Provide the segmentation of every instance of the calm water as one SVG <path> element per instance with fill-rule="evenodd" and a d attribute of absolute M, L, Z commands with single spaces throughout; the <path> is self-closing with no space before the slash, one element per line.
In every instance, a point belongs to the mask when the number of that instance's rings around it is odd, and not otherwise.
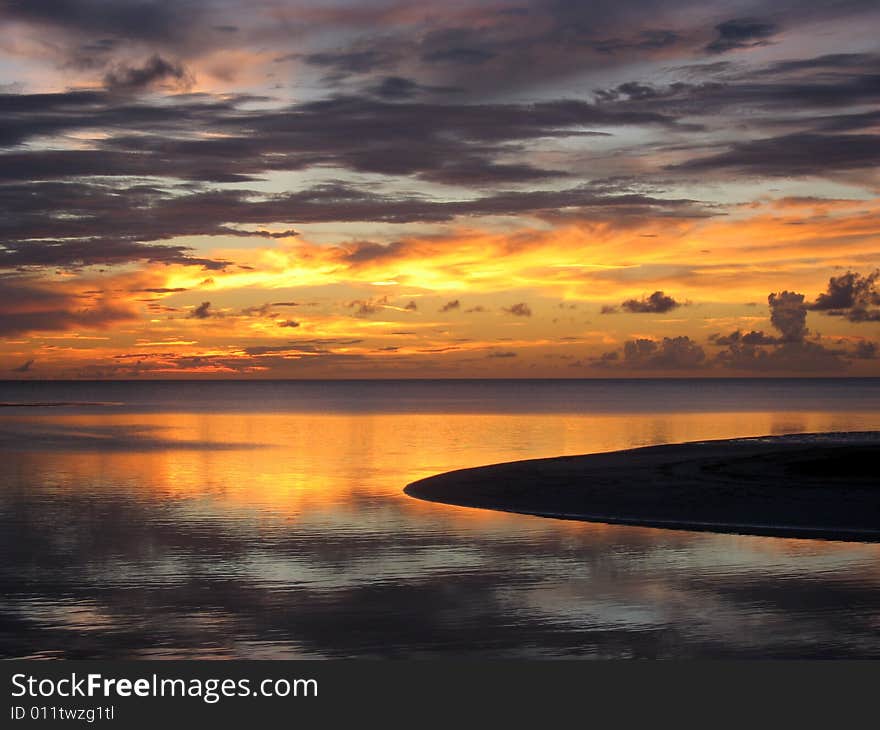
<path fill-rule="evenodd" d="M 5 657 L 264 658 L 364 656 L 695 657 L 880 656 L 880 545 L 723 535 L 569 522 L 422 503 L 401 493 L 406 483 L 437 472 L 506 460 L 600 451 L 665 442 L 812 431 L 880 429 L 880 381 L 603 381 L 308 383 L 0 383 L 0 655 Z M 36 401 L 69 404 L 25 407 L 7 404 Z"/>

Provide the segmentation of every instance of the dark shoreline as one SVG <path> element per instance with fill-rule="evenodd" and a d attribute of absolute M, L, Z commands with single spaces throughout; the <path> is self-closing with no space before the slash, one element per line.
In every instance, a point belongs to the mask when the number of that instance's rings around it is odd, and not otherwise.
<path fill-rule="evenodd" d="M 873 542 L 880 541 L 880 482 L 877 465 L 880 454 L 880 432 L 804 434 L 654 446 L 615 452 L 512 462 L 450 472 L 413 482 L 403 490 L 414 498 L 454 505 L 564 519 L 698 531 Z"/>

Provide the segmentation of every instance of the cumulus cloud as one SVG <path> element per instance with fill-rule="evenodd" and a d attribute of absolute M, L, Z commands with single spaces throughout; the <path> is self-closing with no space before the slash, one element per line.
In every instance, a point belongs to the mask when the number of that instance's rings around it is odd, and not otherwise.
<path fill-rule="evenodd" d="M 769 349 L 750 345 L 732 346 L 718 354 L 717 361 L 722 366 L 737 370 L 765 372 L 831 372 L 843 370 L 847 364 L 843 358 L 846 353 L 842 350 L 834 350 L 827 348 L 820 343 L 811 341 L 784 342 L 775 348 Z"/>
<path fill-rule="evenodd" d="M 445 313 L 451 311 L 460 309 L 460 300 L 456 299 L 448 302 L 442 306 L 439 310 L 441 313 Z"/>
<path fill-rule="evenodd" d="M 738 330 L 726 336 L 716 336 L 710 339 L 716 345 L 727 347 L 716 355 L 716 361 L 720 366 L 737 370 L 768 372 L 827 372 L 840 371 L 847 366 L 846 357 L 850 355 L 845 350 L 829 348 L 818 341 L 806 339 L 809 333 L 806 323 L 808 307 L 802 294 L 790 290 L 768 295 L 771 323 L 780 333 L 779 337 L 767 335 L 761 331 L 742 332 Z"/>
<path fill-rule="evenodd" d="M 768 295 L 771 325 L 781 334 L 776 336 L 757 330 L 744 331 L 736 330 L 726 335 L 714 334 L 709 337 L 710 344 L 721 349 L 710 357 L 697 342 L 687 336 L 661 339 L 641 338 L 627 341 L 621 350 L 609 351 L 592 360 L 592 366 L 602 368 L 615 367 L 638 370 L 681 370 L 716 367 L 742 371 L 767 372 L 837 372 L 845 369 L 850 359 L 872 359 L 876 353 L 873 343 L 859 342 L 853 350 L 829 347 L 817 339 L 808 339 L 809 331 L 806 324 L 808 308 L 803 294 L 787 290 Z"/>
<path fill-rule="evenodd" d="M 26 361 L 21 365 L 10 369 L 10 372 L 21 373 L 26 373 L 30 371 L 36 360 L 31 359 Z"/>
<path fill-rule="evenodd" d="M 772 325 L 781 332 L 783 342 L 802 342 L 809 331 L 806 325 L 807 309 L 804 300 L 804 295 L 795 292 L 783 291 L 779 294 L 771 293 L 768 297 L 768 302 L 770 309 L 770 320 Z"/>
<path fill-rule="evenodd" d="M 667 295 L 662 291 L 656 291 L 649 296 L 638 299 L 630 299 L 625 301 L 621 304 L 621 308 L 626 311 L 632 313 L 665 313 L 682 305 L 671 296 Z M 603 307 L 602 313 L 610 313 L 607 308 Z"/>
<path fill-rule="evenodd" d="M 853 322 L 863 322 L 880 321 L 880 309 L 874 309 L 870 307 L 880 307 L 880 292 L 877 288 L 877 282 L 880 277 L 880 270 L 876 270 L 866 276 L 851 271 L 839 276 L 830 278 L 826 292 L 819 294 L 815 301 L 807 306 L 810 310 L 823 312 L 829 315 L 844 317 Z"/>
<path fill-rule="evenodd" d="M 592 362 L 593 367 L 619 367 L 625 370 L 656 370 L 660 371 L 677 370 L 691 370 L 704 367 L 706 358 L 703 348 L 687 336 L 680 336 L 671 338 L 665 337 L 659 341 L 647 338 L 641 338 L 628 341 L 623 345 L 622 355 L 617 351 L 606 352 Z"/>
<path fill-rule="evenodd" d="M 762 331 L 755 331 L 743 332 L 739 329 L 727 335 L 712 334 L 709 339 L 713 344 L 722 346 L 739 345 L 772 345 L 780 343 L 780 339 L 766 334 Z"/>

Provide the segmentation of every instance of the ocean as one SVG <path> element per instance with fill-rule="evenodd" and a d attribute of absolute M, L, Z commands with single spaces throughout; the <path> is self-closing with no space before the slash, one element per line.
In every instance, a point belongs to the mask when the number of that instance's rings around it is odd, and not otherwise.
<path fill-rule="evenodd" d="M 716 379 L 711 380 L 0 382 L 0 656 L 62 658 L 581 657 L 880 657 L 880 545 L 691 532 L 575 522 L 432 504 L 410 498 L 401 491 L 411 481 L 443 471 L 498 462 L 695 440 L 807 432 L 880 430 L 880 379 Z"/>

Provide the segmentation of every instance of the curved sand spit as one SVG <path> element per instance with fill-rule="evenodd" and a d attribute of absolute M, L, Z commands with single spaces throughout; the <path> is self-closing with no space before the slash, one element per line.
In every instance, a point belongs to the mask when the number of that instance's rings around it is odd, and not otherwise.
<path fill-rule="evenodd" d="M 424 500 L 549 517 L 693 530 L 880 542 L 880 477 L 878 471 L 880 432 L 810 434 L 699 442 L 648 447 L 608 453 L 521 461 L 455 471 L 416 481 L 405 488 L 406 494 Z"/>

